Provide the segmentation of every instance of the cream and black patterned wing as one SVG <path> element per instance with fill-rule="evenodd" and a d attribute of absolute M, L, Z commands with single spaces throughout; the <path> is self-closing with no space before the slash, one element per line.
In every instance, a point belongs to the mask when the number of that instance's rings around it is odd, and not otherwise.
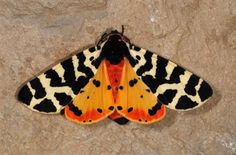
<path fill-rule="evenodd" d="M 150 89 L 155 96 L 170 109 L 179 110 L 189 110 L 194 109 L 204 104 L 212 95 L 213 91 L 209 84 L 201 78 L 171 61 L 164 58 L 147 50 L 138 47 L 131 44 L 130 48 L 130 52 L 131 56 L 135 59 L 135 63 L 131 63 L 135 72 Z"/>
<path fill-rule="evenodd" d="M 22 102 L 29 108 L 34 111 L 52 114 L 56 113 L 60 113 L 64 106 L 71 102 L 73 99 L 79 92 L 89 81 L 95 74 L 99 64 L 95 62 L 99 57 L 101 51 L 99 45 L 85 50 L 75 55 L 56 65 L 27 83 L 21 88 L 18 95 L 18 99 Z"/>

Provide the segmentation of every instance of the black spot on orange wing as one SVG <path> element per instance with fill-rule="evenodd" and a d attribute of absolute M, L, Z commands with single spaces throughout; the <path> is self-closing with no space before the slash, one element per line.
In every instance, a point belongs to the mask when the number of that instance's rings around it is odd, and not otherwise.
<path fill-rule="evenodd" d="M 128 108 L 128 113 L 132 112 L 133 111 L 133 107 L 129 107 L 131 108 Z"/>
<path fill-rule="evenodd" d="M 129 86 L 132 87 L 139 81 L 136 79 L 131 80 L 129 82 Z"/>
<path fill-rule="evenodd" d="M 56 110 L 57 110 L 52 101 L 48 99 L 44 99 L 44 100 L 40 102 L 40 103 L 35 105 L 33 108 L 41 112 L 56 112 Z"/>
<path fill-rule="evenodd" d="M 118 111 L 119 110 L 122 110 L 123 109 L 122 106 L 117 106 Z"/>
<path fill-rule="evenodd" d="M 160 104 L 162 103 L 158 101 L 155 105 L 155 106 L 152 107 L 152 109 L 148 109 L 148 112 L 150 116 L 152 116 L 156 114 L 159 109 L 161 109 L 162 104 Z"/>
<path fill-rule="evenodd" d="M 75 115 L 80 116 L 82 115 L 82 111 L 79 109 L 77 109 L 79 108 L 75 106 L 71 103 L 68 104 L 70 111 L 72 111 Z"/>
<path fill-rule="evenodd" d="M 111 88 L 110 84 L 109 86 L 108 84 L 107 89 L 110 90 Z"/>
<path fill-rule="evenodd" d="M 123 86 L 119 86 L 119 89 L 122 90 L 123 90 Z"/>
<path fill-rule="evenodd" d="M 186 109 L 193 108 L 198 105 L 197 103 L 193 101 L 188 97 L 185 95 L 186 96 L 181 96 L 180 99 L 179 99 L 177 104 L 176 105 L 176 109 L 184 109 L 182 110 Z"/>
<path fill-rule="evenodd" d="M 97 111 L 100 113 L 104 112 L 103 111 L 102 109 L 98 108 L 97 107 Z"/>
<path fill-rule="evenodd" d="M 107 109 L 112 110 L 114 109 L 114 106 L 111 106 Z"/>
<path fill-rule="evenodd" d="M 100 81 L 99 81 L 95 79 L 94 78 L 93 83 L 96 87 L 99 87 L 100 85 Z"/>

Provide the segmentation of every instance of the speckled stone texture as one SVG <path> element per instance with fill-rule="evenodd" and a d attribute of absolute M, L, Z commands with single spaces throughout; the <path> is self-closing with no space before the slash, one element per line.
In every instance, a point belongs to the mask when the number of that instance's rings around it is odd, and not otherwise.
<path fill-rule="evenodd" d="M 198 155 L 202 154 L 211 155 L 236 154 L 236 46 L 236 0 L 105 0 L 18 0 L 0 0 L 0 112 L 0 155 L 35 155 L 64 154 L 68 155 L 77 154 L 129 154 L 152 155 L 156 154 L 163 155 L 169 154 Z M 97 124 L 84 126 L 67 121 L 62 115 L 45 115 L 33 112 L 28 109 L 17 101 L 16 96 L 17 91 L 22 84 L 49 66 L 68 56 L 76 50 L 85 48 L 93 44 L 107 28 L 121 29 L 121 25 L 125 25 L 125 35 L 129 37 L 133 43 L 157 53 L 187 68 L 202 77 L 212 85 L 214 92 L 212 99 L 199 109 L 187 112 L 179 112 L 167 110 L 166 118 L 160 122 L 145 126 L 133 123 L 121 127 L 108 119 Z"/>

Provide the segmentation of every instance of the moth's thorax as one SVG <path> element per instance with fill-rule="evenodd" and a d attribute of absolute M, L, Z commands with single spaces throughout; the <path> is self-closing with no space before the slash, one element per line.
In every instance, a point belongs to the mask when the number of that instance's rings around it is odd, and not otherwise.
<path fill-rule="evenodd" d="M 124 40 L 123 40 L 122 36 L 114 34 L 114 35 L 109 36 L 106 41 L 103 47 L 102 48 L 102 54 L 101 52 L 102 57 L 109 61 L 112 64 L 119 64 L 128 54 L 129 56 L 129 50 Z"/>
<path fill-rule="evenodd" d="M 115 103 L 117 99 L 118 91 L 119 89 L 123 89 L 121 88 L 123 87 L 119 86 L 120 84 L 122 73 L 123 68 L 124 64 L 124 59 L 122 59 L 119 64 L 112 64 L 108 61 L 106 61 L 106 65 L 107 71 L 109 78 L 114 99 L 114 101 Z"/>

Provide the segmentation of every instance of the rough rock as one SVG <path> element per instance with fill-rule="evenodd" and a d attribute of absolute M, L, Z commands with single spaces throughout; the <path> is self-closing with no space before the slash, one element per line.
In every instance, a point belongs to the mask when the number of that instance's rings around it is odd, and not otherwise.
<path fill-rule="evenodd" d="M 225 154 L 236 154 L 236 69 L 236 0 L 118 0 L 92 0 L 88 1 L 82 0 L 20 0 L 14 1 L 0 0 L 0 7 L 0 114 L 0 155 L 17 154 L 128 154 L 195 154 L 218 155 Z M 17 101 L 16 93 L 21 84 L 49 66 L 69 55 L 78 49 L 83 49 L 93 44 L 105 30 L 112 27 L 121 30 L 121 25 L 125 25 L 125 35 L 129 37 L 132 42 L 172 60 L 199 75 L 209 82 L 214 87 L 214 95 L 210 101 L 197 110 L 186 112 L 177 112 L 169 110 L 165 119 L 157 123 L 147 126 L 130 123 L 125 126 L 120 126 L 108 119 L 95 125 L 83 126 L 67 121 L 64 117 L 57 115 L 44 115 L 30 111 Z"/>

